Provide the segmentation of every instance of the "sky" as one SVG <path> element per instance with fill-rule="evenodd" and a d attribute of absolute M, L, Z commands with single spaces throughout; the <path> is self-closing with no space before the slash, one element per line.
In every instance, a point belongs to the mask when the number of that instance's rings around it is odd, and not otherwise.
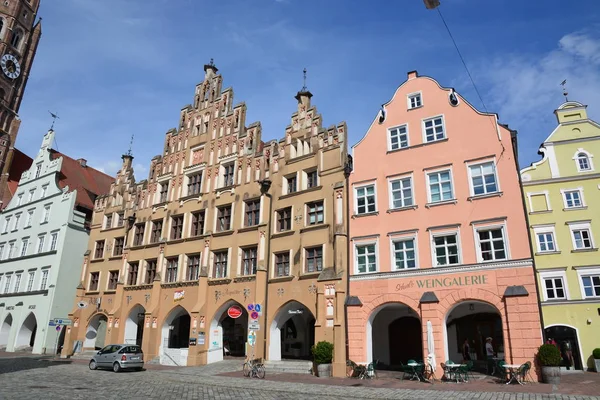
<path fill-rule="evenodd" d="M 71 157 L 88 159 L 88 165 L 114 175 L 121 165 L 121 155 L 127 151 L 133 134 L 134 171 L 138 180 L 147 178 L 150 159 L 162 151 L 166 131 L 177 126 L 181 108 L 193 101 L 195 85 L 203 80 L 203 67 L 212 57 L 224 79 L 223 87 L 233 87 L 235 103 L 247 103 L 247 124 L 261 121 L 264 141 L 282 137 L 296 106 L 295 94 L 302 86 L 302 69 L 308 68 L 307 84 L 326 127 L 347 121 L 350 145 L 356 144 L 365 133 L 383 103 L 387 102 L 412 69 L 436 79 L 443 87 L 453 87 L 478 109 L 498 113 L 500 121 L 519 132 L 519 160 L 522 168 L 539 159 L 537 148 L 557 125 L 553 112 L 564 100 L 560 84 L 566 78 L 569 98 L 587 104 L 590 119 L 600 119 L 600 0 L 569 2 L 562 0 L 441 0 L 440 9 L 466 62 L 484 103 L 479 99 L 437 10 L 426 10 L 422 0 L 101 0 L 41 0 L 42 35 L 19 115 L 22 121 L 16 147 L 33 157 L 52 121 L 48 111 L 58 113 L 55 148 Z"/>

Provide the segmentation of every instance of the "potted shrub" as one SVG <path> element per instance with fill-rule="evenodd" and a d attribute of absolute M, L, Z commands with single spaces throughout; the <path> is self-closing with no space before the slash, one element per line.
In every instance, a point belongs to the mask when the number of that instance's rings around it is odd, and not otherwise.
<path fill-rule="evenodd" d="M 559 350 L 556 346 L 549 344 L 544 344 L 539 347 L 538 354 L 538 360 L 541 366 L 542 378 L 543 382 L 551 384 L 560 384 L 560 365 L 562 358 Z"/>
<path fill-rule="evenodd" d="M 332 367 L 333 349 L 334 347 L 332 343 L 325 341 L 320 341 L 310 349 L 313 355 L 314 362 L 317 366 L 317 375 L 322 378 L 331 377 L 332 373 Z"/>
<path fill-rule="evenodd" d="M 596 372 L 600 372 L 600 348 L 595 348 L 592 353 L 594 360 L 595 364 L 595 368 Z"/>

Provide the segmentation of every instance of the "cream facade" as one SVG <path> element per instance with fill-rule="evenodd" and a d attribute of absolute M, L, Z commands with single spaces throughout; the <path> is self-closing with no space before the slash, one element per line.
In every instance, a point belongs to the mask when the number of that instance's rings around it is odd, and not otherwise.
<path fill-rule="evenodd" d="M 75 307 L 70 315 L 75 323 L 68 331 L 64 355 L 70 355 L 75 350 L 93 350 L 109 343 L 139 343 L 148 361 L 171 365 L 200 365 L 222 360 L 225 355 L 263 357 L 271 361 L 286 359 L 310 359 L 310 346 L 321 339 L 335 343 L 334 374 L 341 376 L 346 372 L 344 303 L 347 287 L 347 221 L 346 217 L 347 133 L 345 124 L 325 128 L 307 90 L 300 91 L 296 97 L 298 105 L 282 140 L 263 143 L 260 123 L 245 124 L 246 107 L 243 103 L 234 105 L 232 88 L 222 90 L 222 78 L 212 62 L 205 66 L 205 79 L 196 87 L 193 104 L 182 108 L 178 128 L 167 132 L 163 154 L 151 160 L 149 179 L 136 183 L 131 165 L 132 155 L 123 155 L 123 166 L 109 194 L 97 200 L 90 240 L 82 269 Z M 249 324 L 256 333 L 256 344 L 248 344 Z M 260 304 L 260 312 L 254 314 L 251 307 Z"/>
<path fill-rule="evenodd" d="M 525 200 L 528 212 L 532 245 L 534 249 L 546 337 L 558 342 L 563 358 L 562 367 L 574 369 L 585 369 L 594 368 L 592 349 L 600 347 L 600 262 L 598 256 L 598 242 L 600 238 L 600 174 L 597 156 L 600 152 L 600 125 L 588 118 L 585 104 L 571 101 L 563 103 L 555 112 L 559 124 L 542 144 L 539 151 L 544 158 L 521 171 Z"/>

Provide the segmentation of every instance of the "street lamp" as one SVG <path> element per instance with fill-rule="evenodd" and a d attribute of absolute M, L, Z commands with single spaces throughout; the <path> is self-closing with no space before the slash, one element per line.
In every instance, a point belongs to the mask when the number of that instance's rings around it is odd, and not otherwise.
<path fill-rule="evenodd" d="M 267 323 L 268 317 L 267 311 L 268 301 L 268 282 L 270 275 L 270 261 L 271 228 L 272 222 L 271 220 L 273 200 L 272 196 L 269 192 L 272 182 L 270 179 L 266 178 L 259 181 L 261 195 L 263 195 L 269 198 L 269 209 L 267 221 L 267 233 L 266 237 L 267 243 L 267 249 L 265 259 L 266 266 L 265 291 L 265 304 L 263 305 L 264 325 L 263 348 L 263 359 L 266 359 L 267 335 L 266 329 L 268 325 Z"/>

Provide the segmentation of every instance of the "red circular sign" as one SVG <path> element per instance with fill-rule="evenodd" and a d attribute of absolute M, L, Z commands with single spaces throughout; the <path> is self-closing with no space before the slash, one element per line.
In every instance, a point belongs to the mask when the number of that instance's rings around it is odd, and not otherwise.
<path fill-rule="evenodd" d="M 239 318 L 242 314 L 243 312 L 242 308 L 236 305 L 230 306 L 227 312 L 229 317 L 235 319 Z"/>

